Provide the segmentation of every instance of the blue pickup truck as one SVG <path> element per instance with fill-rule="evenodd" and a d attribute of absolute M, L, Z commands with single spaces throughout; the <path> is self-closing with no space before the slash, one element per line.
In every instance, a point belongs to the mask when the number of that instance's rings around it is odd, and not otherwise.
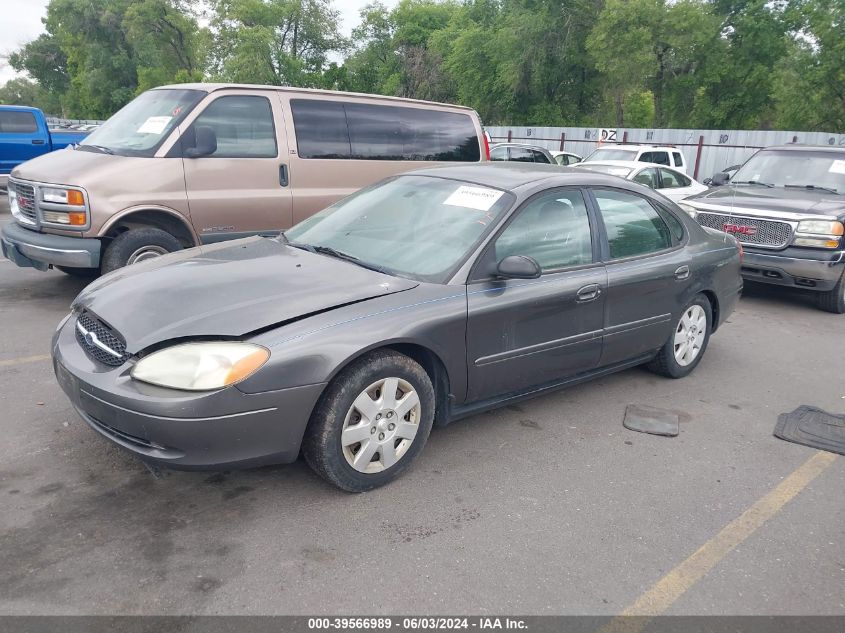
<path fill-rule="evenodd" d="M 36 108 L 21 106 L 0 105 L 0 189 L 5 189 L 11 171 L 18 165 L 35 157 L 78 143 L 87 136 L 88 132 L 50 130 L 43 112 Z"/>

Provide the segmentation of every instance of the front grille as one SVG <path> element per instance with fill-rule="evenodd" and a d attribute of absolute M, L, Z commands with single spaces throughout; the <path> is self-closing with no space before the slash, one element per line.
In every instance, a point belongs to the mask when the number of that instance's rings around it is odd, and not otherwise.
<path fill-rule="evenodd" d="M 84 310 L 77 318 L 76 329 L 76 339 L 90 357 L 103 364 L 111 366 L 120 366 L 131 356 L 126 353 L 126 345 L 119 335 L 88 312 Z"/>
<path fill-rule="evenodd" d="M 739 217 L 723 214 L 704 212 L 699 212 L 696 217 L 699 223 L 703 226 L 723 231 L 726 224 L 744 227 L 753 227 L 756 231 L 751 235 L 733 232 L 729 233 L 745 244 L 778 248 L 786 246 L 792 235 L 792 228 L 790 224 L 780 221 L 747 217 Z"/>
<path fill-rule="evenodd" d="M 36 199 L 35 190 L 33 186 L 15 182 L 13 186 L 16 194 L 17 204 L 20 214 L 33 223 L 36 221 Z"/>

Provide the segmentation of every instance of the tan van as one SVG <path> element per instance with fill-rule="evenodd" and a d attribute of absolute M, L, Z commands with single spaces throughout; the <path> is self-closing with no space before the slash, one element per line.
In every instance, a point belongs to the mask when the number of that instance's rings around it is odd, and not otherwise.
<path fill-rule="evenodd" d="M 256 234 L 275 234 L 358 189 L 392 174 L 436 162 L 476 162 L 489 159 L 489 149 L 476 112 L 464 107 L 381 96 L 265 86 L 188 84 L 156 88 L 140 95 L 77 146 L 43 156 L 16 167 L 9 181 L 9 200 L 15 222 L 5 225 L 1 238 L 3 254 L 18 265 L 45 270 L 53 266 L 72 274 L 102 273 L 178 249 Z"/>

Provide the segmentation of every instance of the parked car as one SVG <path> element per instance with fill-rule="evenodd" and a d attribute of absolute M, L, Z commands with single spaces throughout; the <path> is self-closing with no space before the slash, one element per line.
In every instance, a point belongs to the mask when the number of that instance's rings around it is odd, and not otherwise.
<path fill-rule="evenodd" d="M 477 162 L 487 159 L 487 145 L 476 113 L 470 108 L 388 97 L 281 87 L 241 86 L 226 84 L 197 84 L 162 87 L 143 93 L 95 131 L 73 151 L 45 156 L 15 168 L 10 181 L 11 208 L 15 221 L 2 229 L 3 254 L 17 264 L 44 270 L 52 266 L 73 274 L 94 275 L 183 248 L 257 234 L 276 234 L 342 197 L 391 174 L 436 162 Z"/>
<path fill-rule="evenodd" d="M 734 165 L 727 167 L 713 176 L 707 178 L 702 181 L 706 186 L 721 186 L 727 183 L 741 166 L 742 165 Z"/>
<path fill-rule="evenodd" d="M 682 152 L 673 146 L 605 144 L 597 149 L 584 159 L 585 162 L 632 161 L 650 163 L 673 167 L 682 173 L 687 173 L 687 165 Z"/>
<path fill-rule="evenodd" d="M 9 174 L 20 164 L 31 159 L 80 142 L 86 137 L 88 133 L 62 132 L 49 129 L 44 112 L 34 107 L 0 105 L 0 188 L 6 188 Z"/>
<path fill-rule="evenodd" d="M 629 161 L 601 161 L 580 163 L 579 167 L 618 176 L 648 186 L 669 198 L 676 203 L 690 196 L 706 191 L 709 187 L 672 168 L 660 165 Z"/>
<path fill-rule="evenodd" d="M 273 239 L 258 237 L 194 248 L 129 267 L 93 282 L 77 297 L 51 345 L 58 382 L 91 428 L 144 460 L 175 467 L 220 468 L 294 461 L 301 450 L 314 471 L 344 490 L 361 491 L 382 485 L 403 472 L 423 448 L 433 423 L 441 425 L 478 412 L 643 363 L 658 373 L 677 379 L 691 373 L 704 356 L 710 335 L 729 317 L 739 297 L 741 251 L 734 237 L 702 228 L 664 197 L 605 174 L 531 165 L 501 164 L 431 168 L 391 178 L 339 202 Z"/>
<path fill-rule="evenodd" d="M 551 151 L 550 153 L 554 161 L 558 164 L 562 166 L 574 165 L 583 161 L 583 157 L 574 153 L 563 151 Z"/>
<path fill-rule="evenodd" d="M 787 145 L 760 150 L 741 166 L 727 186 L 721 186 L 687 200 L 681 204 L 700 224 L 735 235 L 744 246 L 746 255 L 741 274 L 747 279 L 772 284 L 802 288 L 816 292 L 819 308 L 836 313 L 845 313 L 845 244 L 842 239 L 845 228 L 845 147 Z"/>
<path fill-rule="evenodd" d="M 539 146 L 516 143 L 500 143 L 490 147 L 490 161 L 505 161 L 535 163 L 556 165 L 557 164 L 548 150 Z"/>

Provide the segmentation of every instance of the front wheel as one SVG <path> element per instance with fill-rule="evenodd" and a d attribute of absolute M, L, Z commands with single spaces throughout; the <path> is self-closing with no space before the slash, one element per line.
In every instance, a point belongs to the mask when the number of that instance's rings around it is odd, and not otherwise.
<path fill-rule="evenodd" d="M 845 271 L 836 286 L 830 291 L 819 293 L 818 298 L 818 305 L 820 309 L 837 314 L 841 314 L 845 313 Z"/>
<path fill-rule="evenodd" d="M 137 263 L 176 251 L 181 250 L 182 246 L 178 239 L 163 230 L 155 228 L 137 228 L 126 231 L 114 238 L 105 251 L 101 263 L 101 269 L 104 274 L 125 266 Z"/>
<path fill-rule="evenodd" d="M 671 335 L 658 354 L 647 366 L 653 372 L 672 378 L 681 378 L 690 374 L 701 360 L 708 344 L 712 325 L 712 308 L 708 299 L 703 295 L 698 295 L 692 302 L 685 307 Z"/>
<path fill-rule="evenodd" d="M 396 352 L 387 350 L 374 352 L 356 361 L 340 373 L 330 384 L 314 411 L 303 441 L 303 454 L 307 462 L 316 473 L 339 488 L 351 492 L 361 492 L 381 486 L 395 479 L 407 469 L 425 445 L 434 420 L 435 396 L 431 381 L 424 369 L 412 359 Z"/>

